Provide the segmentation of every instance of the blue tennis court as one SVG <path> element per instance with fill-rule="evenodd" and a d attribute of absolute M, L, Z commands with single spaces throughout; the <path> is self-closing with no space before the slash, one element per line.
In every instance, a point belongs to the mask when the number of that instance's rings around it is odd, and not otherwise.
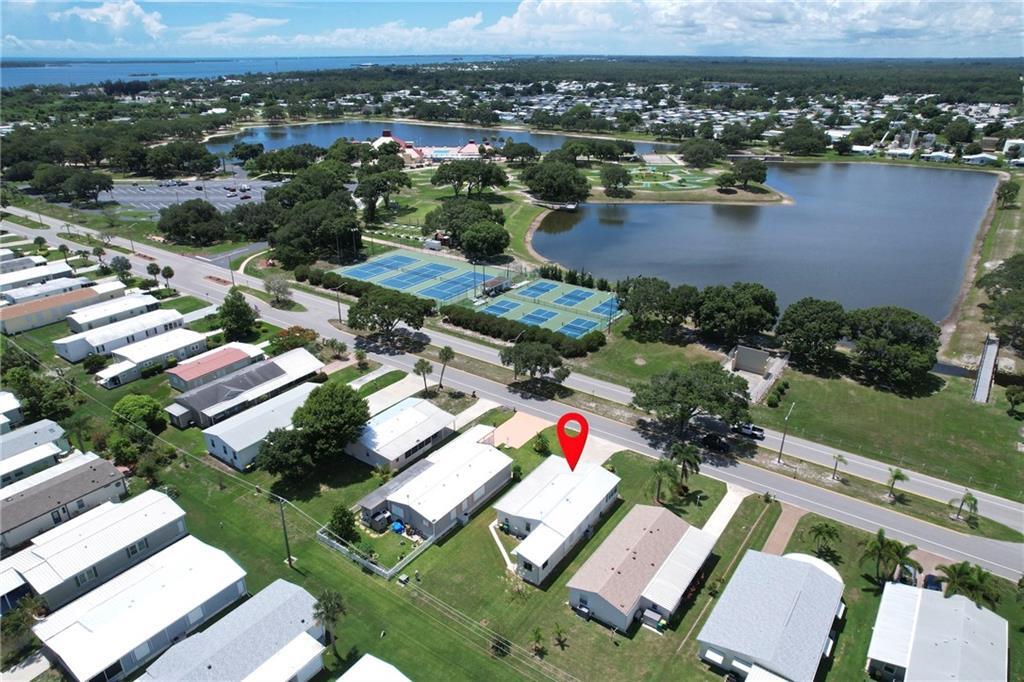
<path fill-rule="evenodd" d="M 408 271 L 382 281 L 379 284 L 397 289 L 403 290 L 427 281 L 430 279 L 451 271 L 456 269 L 454 267 L 435 263 L 428 263 Z"/>
<path fill-rule="evenodd" d="M 506 299 L 502 299 L 490 305 L 483 309 L 483 312 L 497 316 L 501 316 L 519 307 L 521 304 L 517 302 Z"/>
<path fill-rule="evenodd" d="M 616 314 L 619 309 L 618 300 L 614 297 L 610 297 L 592 309 L 591 312 L 595 313 L 602 316 L 611 316 Z"/>
<path fill-rule="evenodd" d="M 520 321 L 529 325 L 539 326 L 558 315 L 558 312 L 543 308 L 535 308 L 534 310 L 520 318 Z"/>
<path fill-rule="evenodd" d="M 461 294 L 486 280 L 486 276 L 482 273 L 478 272 L 464 272 L 459 275 L 423 290 L 415 292 L 420 295 L 432 297 L 437 299 L 446 300 L 454 296 Z"/>
<path fill-rule="evenodd" d="M 545 281 L 538 281 L 531 285 L 520 291 L 515 291 L 516 294 L 527 298 L 536 298 L 544 294 L 557 288 L 558 285 L 554 283 Z"/>
<path fill-rule="evenodd" d="M 398 269 L 401 267 L 417 262 L 418 259 L 402 255 L 394 255 L 357 266 L 344 272 L 344 276 L 362 280 L 368 280 L 383 273 Z"/>
<path fill-rule="evenodd" d="M 574 289 L 554 300 L 554 304 L 572 307 L 594 295 L 594 292 L 583 289 Z"/>
<path fill-rule="evenodd" d="M 578 338 L 597 327 L 597 322 L 582 318 L 576 318 L 563 326 L 558 331 L 573 338 Z"/>

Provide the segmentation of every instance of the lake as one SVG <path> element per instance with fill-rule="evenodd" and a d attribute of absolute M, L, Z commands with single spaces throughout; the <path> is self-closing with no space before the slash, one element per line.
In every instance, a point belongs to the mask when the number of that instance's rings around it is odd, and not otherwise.
<path fill-rule="evenodd" d="M 211 152 L 228 151 L 237 142 L 262 143 L 267 150 L 285 147 L 303 143 L 309 143 L 328 148 L 333 142 L 342 137 L 357 140 L 376 139 L 385 128 L 402 140 L 421 146 L 451 146 L 460 145 L 472 140 L 479 143 L 485 138 L 489 139 L 510 137 L 519 142 L 528 142 L 543 152 L 558 148 L 570 137 L 559 134 L 537 133 L 528 131 L 455 125 L 447 126 L 391 121 L 348 120 L 340 122 L 297 125 L 263 126 L 249 129 L 240 134 L 229 137 L 218 137 L 207 145 Z M 657 149 L 672 150 L 678 145 L 636 142 L 635 146 L 638 153 L 649 153 Z"/>
<path fill-rule="evenodd" d="M 567 267 L 586 270 L 612 280 L 643 274 L 700 287 L 743 281 L 759 282 L 777 292 L 780 309 L 804 296 L 835 300 L 850 308 L 892 304 L 912 309 L 938 322 L 948 315 L 954 305 L 977 232 L 992 198 L 997 181 L 995 174 L 889 165 L 832 163 L 800 165 L 770 164 L 766 183 L 793 198 L 794 205 L 747 206 L 735 205 L 653 205 L 647 204 L 583 205 L 577 213 L 556 212 L 549 215 L 534 235 L 533 246 L 539 253 Z"/>
<path fill-rule="evenodd" d="M 460 61 L 500 61 L 510 59 L 504 56 L 470 56 L 440 55 L 412 56 L 292 57 L 184 59 L 118 59 L 4 58 L 0 72 L 0 81 L 4 87 L 17 87 L 27 85 L 81 85 L 111 80 L 144 80 L 157 79 L 212 78 L 253 73 L 278 73 L 292 71 L 312 71 L 350 68 L 369 64 L 380 65 L 411 65 Z"/>

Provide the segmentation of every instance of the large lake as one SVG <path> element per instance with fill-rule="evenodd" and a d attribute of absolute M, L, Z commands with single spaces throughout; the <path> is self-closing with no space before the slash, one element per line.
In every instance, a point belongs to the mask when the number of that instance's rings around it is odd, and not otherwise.
<path fill-rule="evenodd" d="M 874 164 L 770 165 L 767 183 L 793 198 L 794 205 L 745 206 L 729 205 L 585 205 L 576 213 L 550 213 L 534 236 L 533 245 L 539 253 L 566 266 L 583 269 L 612 280 L 643 274 L 698 286 L 746 281 L 759 282 L 776 291 L 781 308 L 804 296 L 836 300 L 848 308 L 891 304 L 910 308 L 938 322 L 947 315 L 955 302 L 975 237 L 992 198 L 997 180 L 995 174 Z"/>
<path fill-rule="evenodd" d="M 262 143 L 266 149 L 275 149 L 307 142 L 326 148 L 341 137 L 357 140 L 376 139 L 385 128 L 402 140 L 422 146 L 449 146 L 460 145 L 472 140 L 478 143 L 485 139 L 506 138 L 510 137 L 519 142 L 528 142 L 543 152 L 558 148 L 570 137 L 558 134 L 538 133 L 521 130 L 464 126 L 444 126 L 392 121 L 351 120 L 339 122 L 298 125 L 264 126 L 249 129 L 235 136 L 214 138 L 207 146 L 212 152 L 227 151 L 237 142 Z M 657 149 L 673 150 L 678 145 L 636 142 L 635 146 L 638 153 L 649 153 Z"/>

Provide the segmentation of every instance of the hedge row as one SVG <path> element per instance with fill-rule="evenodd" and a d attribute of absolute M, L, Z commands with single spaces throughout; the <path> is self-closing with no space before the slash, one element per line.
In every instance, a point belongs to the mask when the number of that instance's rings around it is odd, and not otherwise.
<path fill-rule="evenodd" d="M 395 294 L 407 297 L 423 307 L 425 316 L 431 316 L 436 314 L 434 301 L 368 282 L 344 277 L 332 271 L 326 271 L 301 265 L 294 270 L 295 279 L 301 282 L 307 281 L 311 284 L 332 291 L 336 291 L 359 298 L 371 291 L 378 290 L 385 290 Z"/>
<path fill-rule="evenodd" d="M 508 341 L 518 338 L 522 341 L 547 343 L 552 346 L 564 357 L 582 357 L 601 348 L 606 342 L 604 334 L 599 331 L 592 331 L 577 339 L 556 331 L 540 327 L 528 325 L 519 321 L 499 317 L 458 305 L 449 305 L 441 308 L 441 314 L 453 325 L 492 337 Z"/>

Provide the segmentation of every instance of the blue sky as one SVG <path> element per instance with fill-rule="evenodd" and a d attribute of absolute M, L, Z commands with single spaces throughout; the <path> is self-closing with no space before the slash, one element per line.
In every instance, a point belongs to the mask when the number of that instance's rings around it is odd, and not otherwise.
<path fill-rule="evenodd" d="M 59 2 L 44 0 L 1 0 L 3 55 L 110 57 L 398 55 L 405 54 L 646 54 L 855 57 L 963 57 L 974 56 L 1017 57 L 1024 54 L 1024 11 L 1017 0 L 999 2 L 924 0 L 905 2 L 818 0 L 603 0 L 533 0 L 490 2 L 368 2 L 288 0 L 177 1 L 113 0 Z"/>

